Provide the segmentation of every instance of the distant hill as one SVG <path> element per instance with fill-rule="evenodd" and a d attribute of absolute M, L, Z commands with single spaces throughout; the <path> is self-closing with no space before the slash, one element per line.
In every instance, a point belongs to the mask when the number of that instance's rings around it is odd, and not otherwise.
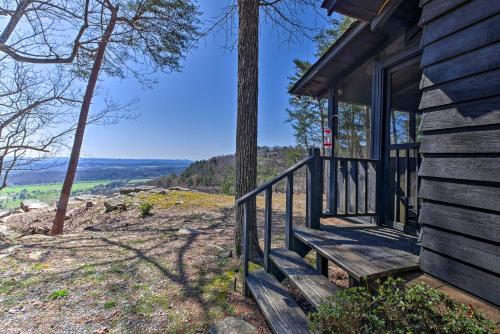
<path fill-rule="evenodd" d="M 225 155 L 223 156 L 218 156 L 205 160 L 197 161 L 193 163 L 184 171 L 179 176 L 171 175 L 161 177 L 150 182 L 150 184 L 163 187 L 180 186 L 216 193 L 234 194 L 235 164 L 235 155 Z M 306 152 L 300 148 L 290 147 L 258 147 L 258 184 L 264 183 L 300 160 L 306 156 Z M 283 185 L 281 184 L 278 190 L 283 190 Z M 297 183 L 300 185 L 300 175 Z"/>
<path fill-rule="evenodd" d="M 80 160 L 76 177 L 76 181 L 117 180 L 149 179 L 171 174 L 179 175 L 193 162 L 189 160 L 136 159 L 116 159 L 94 158 L 81 158 Z M 37 184 L 58 183 L 64 180 L 68 159 L 66 158 L 54 158 L 34 163 L 28 171 L 14 171 L 8 179 L 9 185 L 28 185 Z"/>

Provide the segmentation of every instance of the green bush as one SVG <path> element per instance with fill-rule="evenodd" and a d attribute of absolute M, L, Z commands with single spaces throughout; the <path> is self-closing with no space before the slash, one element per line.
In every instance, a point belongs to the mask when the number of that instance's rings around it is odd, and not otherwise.
<path fill-rule="evenodd" d="M 149 203 L 142 203 L 139 207 L 140 217 L 143 217 L 141 218 L 147 217 L 151 215 L 151 211 L 153 207 L 153 205 Z"/>
<path fill-rule="evenodd" d="M 63 289 L 61 290 L 57 290 L 51 293 L 48 297 L 51 299 L 58 299 L 63 298 L 68 296 L 68 291 L 67 289 Z"/>
<path fill-rule="evenodd" d="M 422 283 L 406 287 L 403 280 L 390 278 L 383 283 L 379 283 L 375 293 L 371 294 L 367 289 L 359 287 L 342 290 L 322 303 L 316 312 L 310 314 L 311 329 L 314 333 L 329 334 L 348 334 L 368 333 L 372 334 L 393 333 L 409 333 L 422 334 L 426 333 L 445 334 L 470 334 L 494 333 L 494 323 L 474 311 L 472 307 L 457 303 L 441 292 L 431 288 L 427 285 Z"/>

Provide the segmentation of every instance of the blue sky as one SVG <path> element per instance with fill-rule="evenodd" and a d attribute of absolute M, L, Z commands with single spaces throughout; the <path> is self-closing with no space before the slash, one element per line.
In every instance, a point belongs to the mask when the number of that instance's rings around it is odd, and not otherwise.
<path fill-rule="evenodd" d="M 158 84 L 151 89 L 145 89 L 133 78 L 122 80 L 106 78 L 102 86 L 101 97 L 106 92 L 122 102 L 126 102 L 135 97 L 139 99 L 136 112 L 140 114 L 136 120 L 125 120 L 114 126 L 92 126 L 87 129 L 82 155 L 88 157 L 137 158 L 184 158 L 196 160 L 218 155 L 234 153 L 235 147 L 237 70 L 237 51 L 230 52 L 224 48 L 226 38 L 225 33 L 221 31 L 201 42 L 198 47 L 190 52 L 183 63 L 183 72 L 157 75 Z M 259 145 L 294 145 L 294 139 L 290 125 L 286 123 L 288 98 L 287 89 L 288 77 L 293 71 L 293 58 L 313 59 L 314 47 L 310 40 L 305 39 L 301 42 L 290 45 L 280 41 L 280 35 L 268 24 L 264 22 L 261 29 L 260 42 L 259 116 L 258 139 Z M 210 19 L 219 14 L 226 0 L 200 0 L 199 4 L 203 14 L 203 19 Z M 312 12 L 306 16 L 309 22 L 316 22 L 317 16 Z M 99 107 L 99 96 L 94 106 Z"/>

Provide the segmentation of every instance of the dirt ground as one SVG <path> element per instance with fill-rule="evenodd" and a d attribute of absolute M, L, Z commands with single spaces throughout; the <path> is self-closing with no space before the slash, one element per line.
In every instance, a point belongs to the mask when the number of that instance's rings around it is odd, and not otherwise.
<path fill-rule="evenodd" d="M 18 214 L 5 218 L 0 225 L 4 235 L 11 236 L 0 241 L 0 334 L 51 333 L 206 333 L 212 325 L 228 316 L 235 316 L 252 323 L 260 333 L 270 333 L 265 321 L 254 301 L 243 297 L 240 261 L 232 255 L 233 241 L 234 197 L 187 191 L 169 191 L 165 194 L 147 192 L 104 199 L 84 199 L 72 202 L 65 224 L 65 234 L 55 237 L 46 235 L 54 215 L 54 209 Z M 283 194 L 277 193 L 273 195 L 273 248 L 284 245 L 285 198 Z M 294 219 L 297 224 L 304 222 L 305 198 L 298 194 L 294 200 Z M 340 286 L 347 285 L 347 275 L 333 266 L 330 270 L 332 280 Z M 127 209 L 105 213 L 104 202 L 126 204 Z M 259 234 L 262 241 L 263 198 L 258 198 Z M 140 218 L 140 204 L 152 204 L 152 216 Z M 314 257 L 308 256 L 311 264 L 315 263 Z"/>
<path fill-rule="evenodd" d="M 40 234 L 28 235 L 0 242 L 0 333 L 201 333 L 206 333 L 211 325 L 227 316 L 236 316 L 254 324 L 260 333 L 270 333 L 254 301 L 242 297 L 241 279 L 238 269 L 239 261 L 229 254 L 232 247 L 233 197 L 186 192 L 171 192 L 165 195 L 155 194 L 137 195 L 126 211 L 103 213 L 104 205 L 99 201 L 91 207 L 85 203 L 73 204 L 66 223 L 65 235 L 55 237 Z M 54 212 L 45 211 L 17 215 L 6 219 L 8 228 L 17 232 L 40 230 L 49 225 Z M 153 216 L 140 219 L 137 205 L 143 202 L 153 203 Z"/>

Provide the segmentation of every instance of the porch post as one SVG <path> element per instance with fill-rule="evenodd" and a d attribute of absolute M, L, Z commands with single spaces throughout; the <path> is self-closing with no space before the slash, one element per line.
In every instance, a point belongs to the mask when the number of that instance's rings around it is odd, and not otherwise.
<path fill-rule="evenodd" d="M 378 160 L 376 167 L 376 174 L 375 207 L 376 217 L 375 217 L 377 225 L 381 225 L 385 222 L 386 216 L 385 194 L 383 189 L 384 171 L 384 158 L 385 160 L 384 149 L 385 142 L 384 133 L 385 129 L 384 120 L 384 116 L 385 108 L 383 95 L 385 91 L 384 86 L 385 78 L 384 69 L 378 58 L 375 62 L 372 89 L 373 116 L 372 119 L 372 135 L 371 158 Z"/>
<path fill-rule="evenodd" d="M 335 151 L 338 133 L 338 103 L 335 92 L 335 88 L 332 88 L 329 93 L 328 118 L 328 125 L 332 132 L 332 146 L 330 150 L 330 157 L 332 158 L 328 164 L 329 168 L 328 193 L 328 209 L 329 213 L 336 215 L 337 213 L 337 196 L 336 192 L 337 186 L 337 161 L 332 160 L 335 156 Z"/>
<path fill-rule="evenodd" d="M 315 229 L 319 229 L 320 225 L 320 219 L 322 203 L 322 194 L 321 171 L 322 167 L 320 153 L 320 148 L 312 148 L 309 153 L 314 159 L 308 164 L 307 171 L 307 213 L 306 215 L 307 219 L 306 223 L 309 228 Z"/>

